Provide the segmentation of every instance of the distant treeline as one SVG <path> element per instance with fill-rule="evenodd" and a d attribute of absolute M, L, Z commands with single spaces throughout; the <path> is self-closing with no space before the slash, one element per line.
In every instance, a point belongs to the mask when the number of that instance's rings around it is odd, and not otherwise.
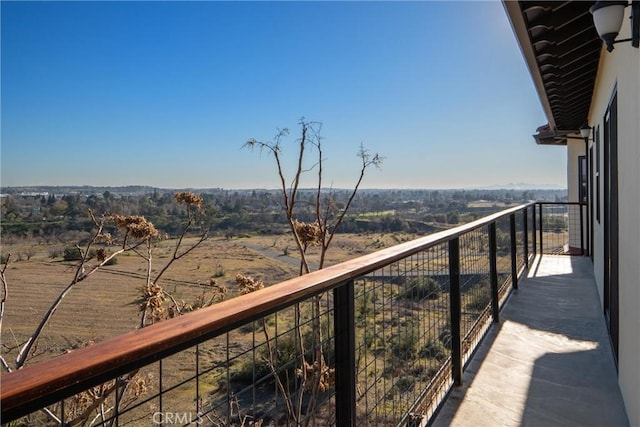
<path fill-rule="evenodd" d="M 175 190 L 170 190 L 139 186 L 119 187 L 19 187 L 3 188 L 0 200 L 1 232 L 3 237 L 29 238 L 34 237 L 65 239 L 65 235 L 90 232 L 95 227 L 88 214 L 89 209 L 96 214 L 142 215 L 152 222 L 161 232 L 172 235 L 178 232 L 185 220 L 185 210 L 174 201 Z M 426 233 L 475 219 L 514 204 L 536 200 L 566 201 L 566 190 L 417 190 L 413 189 L 373 190 L 365 189 L 358 193 L 339 232 L 407 232 Z M 203 196 L 203 207 L 209 229 L 213 232 L 229 236 L 253 233 L 275 234 L 285 232 L 287 224 L 282 209 L 282 194 L 276 190 L 236 190 L 209 189 L 193 191 Z M 313 222 L 315 190 L 304 190 L 300 192 L 297 216 L 298 221 Z M 327 190 L 323 191 L 322 197 L 331 197 L 337 210 L 345 205 L 350 190 Z"/>

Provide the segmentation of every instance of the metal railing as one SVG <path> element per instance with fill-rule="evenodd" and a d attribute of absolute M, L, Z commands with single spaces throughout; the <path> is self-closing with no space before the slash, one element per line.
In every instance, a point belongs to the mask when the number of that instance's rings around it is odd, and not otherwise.
<path fill-rule="evenodd" d="M 587 207 L 586 203 L 570 202 L 536 202 L 536 213 L 537 219 L 536 230 L 540 253 L 545 254 L 587 255 L 589 246 L 589 231 L 587 225 Z"/>
<path fill-rule="evenodd" d="M 550 247 L 549 219 L 557 214 L 547 212 L 546 202 L 515 207 L 458 227 L 389 248 L 201 309 L 2 376 L 1 403 L 3 424 L 18 419 L 18 425 L 264 425 L 411 425 L 420 425 L 431 417 L 453 384 L 461 384 L 462 370 L 493 320 L 498 321 L 500 307 L 537 250 L 536 237 L 543 253 Z"/>

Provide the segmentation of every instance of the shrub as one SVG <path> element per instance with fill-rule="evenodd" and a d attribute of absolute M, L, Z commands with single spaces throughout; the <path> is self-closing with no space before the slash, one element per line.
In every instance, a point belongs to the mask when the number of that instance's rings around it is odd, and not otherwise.
<path fill-rule="evenodd" d="M 474 311 L 481 311 L 485 309 L 489 304 L 491 300 L 491 297 L 485 289 L 484 292 L 473 292 L 469 294 L 469 299 L 466 303 L 466 309 Z"/>
<path fill-rule="evenodd" d="M 295 374 L 295 368 L 297 367 L 299 358 L 295 342 L 294 336 L 291 334 L 283 337 L 279 337 L 276 345 L 275 340 L 272 344 L 274 355 L 274 367 L 281 378 L 288 378 L 292 379 Z M 254 373 L 255 375 L 255 380 L 272 375 L 272 371 L 270 365 L 268 346 L 264 345 L 258 353 L 255 360 L 248 360 L 241 364 L 238 370 L 231 373 L 231 380 L 243 383 L 249 383 L 254 382 Z"/>
<path fill-rule="evenodd" d="M 441 289 L 440 285 L 437 281 L 430 277 L 417 277 L 408 279 L 406 283 L 406 290 L 399 296 L 402 298 L 418 301 L 425 299 L 431 299 L 431 300 L 439 298 L 441 293 Z"/>
<path fill-rule="evenodd" d="M 271 344 L 273 352 L 273 367 L 286 387 L 292 387 L 297 383 L 293 380 L 298 374 L 300 366 L 300 355 L 297 348 L 295 331 L 291 331 L 285 335 L 279 336 L 277 342 L 272 338 Z M 240 363 L 239 367 L 231 373 L 231 380 L 246 384 L 265 379 L 268 384 L 274 381 L 273 374 L 270 363 L 268 347 L 264 343 L 256 352 L 255 360 L 251 357 Z M 303 333 L 303 339 L 305 351 L 305 358 L 308 363 L 312 363 L 314 350 L 313 345 L 313 331 L 309 329 Z M 325 363 L 330 366 L 334 365 L 335 354 L 334 350 L 326 338 L 322 344 Z M 250 332 L 253 327 L 258 333 L 258 328 L 262 329 L 262 322 L 258 321 L 243 326 L 244 332 Z"/>
<path fill-rule="evenodd" d="M 440 331 L 438 338 L 439 340 L 447 350 L 451 348 L 451 338 L 452 336 L 451 331 L 451 327 L 449 323 L 447 323 Z"/>
<path fill-rule="evenodd" d="M 417 327 L 413 324 L 408 324 L 406 329 L 404 331 L 400 331 L 397 335 L 392 338 L 391 343 L 391 348 L 394 355 L 403 360 L 409 360 L 414 359 L 417 354 L 417 346 L 419 339 L 419 332 Z"/>
<path fill-rule="evenodd" d="M 412 376 L 400 376 L 395 383 L 390 391 L 391 395 L 398 394 L 404 394 L 411 391 L 414 387 L 416 382 L 416 378 Z"/>
<path fill-rule="evenodd" d="M 243 333 L 247 333 L 260 332 L 264 330 L 264 324 L 261 318 L 252 322 L 247 323 L 239 327 L 239 330 Z M 273 325 L 275 321 L 275 315 L 272 314 L 265 317 L 264 319 L 267 325 Z"/>
<path fill-rule="evenodd" d="M 478 285 L 473 287 L 465 296 L 466 303 L 465 305 L 468 310 L 477 311 L 482 311 L 488 306 L 491 301 L 491 296 L 489 288 L 489 283 L 486 281 L 481 281 Z"/>
<path fill-rule="evenodd" d="M 431 340 L 420 350 L 419 355 L 421 357 L 427 357 L 441 362 L 447 358 L 447 349 L 441 340 Z"/>
<path fill-rule="evenodd" d="M 50 258 L 54 259 L 62 256 L 63 254 L 63 252 L 61 248 L 57 247 L 52 247 L 48 249 L 48 253 L 50 257 Z"/>
<path fill-rule="evenodd" d="M 77 247 L 73 246 L 69 246 L 64 249 L 63 258 L 66 261 L 72 261 L 81 260 L 82 258 L 81 252 Z"/>
<path fill-rule="evenodd" d="M 217 263 L 215 267 L 215 271 L 213 275 L 214 278 L 219 278 L 224 276 L 225 275 L 225 271 L 223 266 L 219 263 Z"/>
<path fill-rule="evenodd" d="M 374 302 L 375 300 L 373 292 L 361 292 L 356 296 L 355 301 L 355 308 L 356 318 L 359 323 L 365 322 L 369 316 L 373 315 L 374 311 Z"/>
<path fill-rule="evenodd" d="M 66 261 L 77 261 L 82 259 L 82 253 L 77 247 L 73 246 L 69 246 L 64 249 L 63 258 Z M 96 249 L 91 249 L 89 253 L 89 258 L 94 257 L 96 253 Z"/>

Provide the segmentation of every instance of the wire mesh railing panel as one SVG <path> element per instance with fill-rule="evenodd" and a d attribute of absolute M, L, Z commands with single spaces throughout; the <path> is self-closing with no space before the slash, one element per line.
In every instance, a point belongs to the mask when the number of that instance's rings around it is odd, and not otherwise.
<path fill-rule="evenodd" d="M 526 258 L 528 250 L 525 246 L 527 244 L 528 236 L 525 240 L 525 222 L 527 218 L 526 214 L 526 210 L 524 210 L 514 214 L 515 218 L 516 242 L 516 263 L 517 271 L 520 272 L 526 266 L 527 262 Z M 528 222 L 527 224 L 526 224 L 528 229 Z"/>
<path fill-rule="evenodd" d="M 151 390 L 158 390 L 160 377 L 157 375 L 158 363 L 139 369 L 83 391 L 77 394 L 23 417 L 16 425 L 33 426 L 87 425 L 96 426 L 128 425 L 135 426 L 147 425 L 162 405 L 159 395 Z M 196 417 L 196 411 L 192 411 Z"/>
<path fill-rule="evenodd" d="M 378 270 L 356 281 L 355 285 L 357 405 L 357 418 L 366 425 L 396 425 L 417 407 L 423 407 L 436 397 L 424 393 L 436 379 L 450 356 L 450 336 L 448 288 L 448 254 L 446 244 L 433 247 Z"/>
<path fill-rule="evenodd" d="M 537 249 L 536 244 L 536 205 L 531 206 L 525 209 L 527 215 L 528 229 L 528 251 L 530 256 L 534 255 Z"/>
<path fill-rule="evenodd" d="M 460 270 L 461 318 L 460 317 L 463 363 L 464 363 L 481 338 L 483 328 L 490 316 L 491 300 L 491 291 L 489 271 L 489 236 L 486 228 L 480 228 L 460 237 Z"/>
<path fill-rule="evenodd" d="M 219 372 L 217 388 L 210 389 L 202 405 L 202 412 L 212 418 L 223 418 L 228 425 L 250 425 L 254 423 L 273 424 L 302 423 L 308 419 L 326 425 L 332 425 L 334 413 L 331 401 L 334 390 L 334 371 L 333 312 L 331 296 L 326 292 L 311 299 L 243 326 L 229 333 L 226 348 L 227 356 L 224 362 L 225 372 Z"/>
<path fill-rule="evenodd" d="M 567 206 L 567 215 L 566 219 L 567 223 L 568 243 L 567 251 L 569 255 L 582 255 L 586 254 L 587 244 L 586 236 L 587 232 L 586 226 L 587 228 L 586 213 L 587 205 L 572 204 Z"/>
<path fill-rule="evenodd" d="M 161 394 L 161 406 L 157 408 L 159 412 L 176 414 L 181 413 L 191 413 L 195 415 L 197 412 L 196 395 L 196 379 L 198 375 L 196 368 L 197 364 L 196 359 L 198 355 L 193 347 L 160 360 L 157 364 L 157 372 L 155 378 L 159 379 L 157 388 Z"/>
<path fill-rule="evenodd" d="M 24 418 L 24 425 L 72 425 L 81 424 L 106 426 L 191 425 L 281 425 L 310 422 L 322 425 L 335 425 L 334 394 L 334 368 L 333 308 L 331 293 L 323 293 L 308 301 L 278 312 L 160 360 L 141 369 L 85 391 Z"/>
<path fill-rule="evenodd" d="M 569 234 L 569 210 L 567 205 L 547 204 L 540 204 L 540 216 L 539 220 L 541 225 L 539 229 L 542 245 L 541 252 L 544 254 L 564 254 L 568 252 Z"/>
<path fill-rule="evenodd" d="M 538 222 L 537 226 L 539 251 L 544 254 L 567 255 L 585 255 L 587 247 L 587 237 L 586 205 L 582 205 L 578 203 L 540 203 L 537 205 L 538 211 Z"/>
<path fill-rule="evenodd" d="M 499 299 L 501 303 L 504 301 L 504 297 L 512 284 L 511 265 L 511 250 L 510 246 L 511 242 L 510 233 L 510 221 L 509 217 L 505 217 L 496 221 L 496 262 L 498 283 L 499 295 Z"/>

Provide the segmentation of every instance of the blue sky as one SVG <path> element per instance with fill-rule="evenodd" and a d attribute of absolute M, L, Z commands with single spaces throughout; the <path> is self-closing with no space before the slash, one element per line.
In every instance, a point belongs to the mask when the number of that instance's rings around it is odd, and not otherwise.
<path fill-rule="evenodd" d="M 359 144 L 386 157 L 381 169 L 368 172 L 363 188 L 467 188 L 520 182 L 566 186 L 566 148 L 536 146 L 531 134 L 546 121 L 532 82 L 500 1 L 399 2 L 1 2 L 1 79 L 1 185 L 148 185 L 166 188 L 276 188 L 278 184 L 272 157 L 242 148 L 247 139 L 271 140 L 280 128 L 290 128 L 291 136 L 284 141 L 285 163 L 290 168 L 300 118 L 322 122 L 326 185 L 350 188 L 357 177 Z"/>

